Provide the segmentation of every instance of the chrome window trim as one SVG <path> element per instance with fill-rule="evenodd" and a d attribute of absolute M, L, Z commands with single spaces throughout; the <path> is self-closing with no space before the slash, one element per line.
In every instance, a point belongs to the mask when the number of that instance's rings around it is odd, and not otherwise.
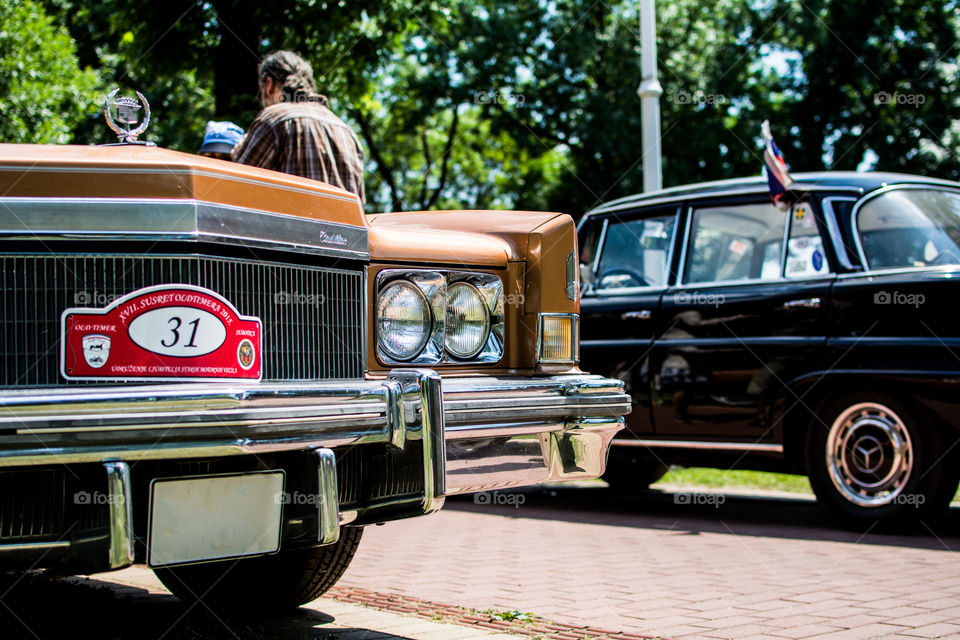
<path fill-rule="evenodd" d="M 857 249 L 858 255 L 865 271 L 873 273 L 887 273 L 889 269 L 874 269 L 870 267 L 864 252 L 859 230 L 858 221 L 860 212 L 864 205 L 876 198 L 890 192 L 900 190 L 935 190 L 955 192 L 960 194 L 960 187 L 952 187 L 945 185 L 931 184 L 903 183 L 885 186 L 873 191 L 861 198 L 854 208 L 851 214 L 851 229 Z M 917 267 L 922 270 L 930 267 Z M 903 267 L 894 267 L 890 269 L 900 269 Z"/>
<path fill-rule="evenodd" d="M 608 297 L 613 297 L 656 292 L 666 290 L 670 285 L 672 279 L 670 269 L 674 255 L 682 207 L 678 203 L 674 217 L 674 227 L 672 231 L 666 262 L 666 279 L 664 285 L 655 285 L 643 287 L 633 287 L 617 289 L 601 289 L 595 286 L 589 294 L 595 297 L 603 296 Z M 610 216 L 606 216 L 604 220 L 604 225 L 599 243 L 600 250 L 595 261 L 593 268 L 594 274 L 598 276 L 598 269 L 604 241 L 606 237 Z M 667 218 L 670 216 L 654 216 L 646 219 Z"/>
<path fill-rule="evenodd" d="M 770 194 L 765 181 L 760 184 L 733 190 L 709 191 L 700 192 L 684 191 L 644 200 L 645 194 L 638 194 L 625 197 L 633 199 L 621 202 L 607 209 L 605 205 L 601 205 L 585 214 L 585 217 L 608 214 L 622 209 L 653 206 L 657 206 L 672 202 L 691 202 L 696 200 L 743 196 L 748 195 L 761 195 Z M 818 183 L 796 184 L 795 192 L 809 193 L 826 191 L 835 192 L 846 192 L 859 194 L 863 191 L 862 187 L 822 185 Z M 679 190 L 687 187 L 678 187 Z M 664 192 L 671 191 L 667 188 Z"/>
<path fill-rule="evenodd" d="M 607 232 L 609 225 L 609 218 L 605 217 L 602 222 L 602 226 L 597 246 L 598 248 L 592 267 L 595 278 L 598 271 L 602 253 L 604 249 Z"/>
<path fill-rule="evenodd" d="M 787 251 L 787 245 L 789 241 L 790 233 L 792 226 L 792 221 L 794 210 L 796 203 L 792 203 L 786 211 L 786 219 L 784 223 L 784 229 L 782 237 L 780 257 L 780 262 L 778 272 L 779 276 L 778 279 L 787 280 L 785 273 L 785 267 Z"/>
<path fill-rule="evenodd" d="M 681 284 L 676 285 L 671 289 L 684 290 L 708 289 L 720 286 L 726 287 L 737 286 L 746 286 L 764 284 L 802 283 L 806 282 L 827 281 L 834 279 L 838 275 L 834 273 L 806 278 L 797 278 L 785 279 L 786 278 L 768 279 L 731 280 L 725 281 L 712 281 L 703 283 Z"/>
<path fill-rule="evenodd" d="M 793 209 L 792 205 L 787 213 L 783 231 L 779 274 L 778 278 L 759 278 L 719 281 L 715 280 L 702 283 L 679 282 L 685 276 L 684 271 L 686 266 L 687 248 L 690 240 L 689 236 L 692 231 L 692 222 L 694 210 L 692 203 L 688 206 L 687 225 L 687 235 L 685 239 L 681 259 L 680 270 L 678 274 L 678 283 L 672 288 L 684 290 L 706 288 L 711 288 L 717 286 L 731 286 L 764 284 L 813 282 L 821 280 L 829 280 L 834 278 L 838 275 L 831 271 L 825 274 L 801 278 L 788 278 L 784 275 L 786 254 Z"/>
<path fill-rule="evenodd" d="M 949 273 L 954 272 L 960 274 L 960 265 L 931 265 L 922 267 L 905 267 L 885 269 L 880 269 L 869 271 L 840 274 L 837 277 L 845 280 L 859 278 L 873 278 L 892 275 L 897 275 L 940 272 Z"/>
<path fill-rule="evenodd" d="M 160 240 L 205 241 L 284 249 L 325 256 L 369 260 L 368 230 L 362 227 L 192 199 L 156 198 L 70 198 L 0 197 L 0 236 L 15 239 L 48 239 L 99 238 L 113 240 Z"/>
<path fill-rule="evenodd" d="M 594 289 L 589 295 L 593 297 L 620 297 L 632 295 L 639 295 L 647 293 L 653 293 L 666 290 L 669 286 L 666 285 L 662 286 L 636 287 L 628 287 L 616 289 Z"/>
<path fill-rule="evenodd" d="M 685 270 L 688 257 L 688 248 L 692 231 L 693 204 L 687 203 L 683 208 L 686 215 L 684 233 L 681 250 L 680 262 L 673 287 L 679 287 L 684 279 L 685 275 Z"/>
<path fill-rule="evenodd" d="M 781 267 L 781 279 L 788 282 L 801 282 L 807 280 L 816 280 L 824 276 L 835 276 L 836 274 L 829 266 L 829 261 L 826 262 L 827 272 L 814 277 L 796 278 L 788 277 L 785 273 L 789 239 L 790 239 L 790 232 L 792 228 L 793 210 L 797 203 L 794 203 L 789 210 L 786 230 L 784 238 L 784 242 Z M 825 246 L 819 226 L 815 223 L 816 235 L 821 239 L 821 245 L 824 249 L 825 254 Z M 816 220 L 813 210 L 813 204 L 811 200 L 802 201 L 809 206 L 811 215 L 814 215 L 814 220 Z M 822 259 L 827 260 L 827 256 L 824 255 Z"/>
<path fill-rule="evenodd" d="M 687 211 L 687 235 L 685 239 L 682 256 L 682 260 L 675 287 L 686 289 L 702 287 L 710 287 L 718 285 L 726 286 L 738 283 L 749 284 L 787 282 L 798 282 L 804 279 L 788 279 L 783 276 L 785 248 L 791 215 L 787 212 L 782 239 L 780 274 L 777 278 L 769 279 L 758 278 L 721 281 L 714 280 L 702 283 L 686 283 L 685 278 L 685 271 L 687 254 L 692 232 L 692 221 L 695 213 L 694 204 L 688 204 Z"/>
<path fill-rule="evenodd" d="M 834 202 L 851 202 L 856 203 L 860 198 L 845 196 L 827 196 L 821 202 L 824 216 L 830 236 L 831 243 L 833 247 L 839 263 L 843 268 L 850 269 L 854 269 L 857 267 L 851 263 L 847 254 L 846 248 L 842 240 L 842 235 L 833 205 Z"/>

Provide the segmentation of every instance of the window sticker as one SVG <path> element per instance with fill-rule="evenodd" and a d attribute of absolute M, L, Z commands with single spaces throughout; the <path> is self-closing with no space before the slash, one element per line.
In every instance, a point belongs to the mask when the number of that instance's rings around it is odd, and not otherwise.
<path fill-rule="evenodd" d="M 814 250 L 812 257 L 812 264 L 815 272 L 821 272 L 823 268 L 824 262 L 822 253 L 818 250 Z"/>
<path fill-rule="evenodd" d="M 813 228 L 815 223 L 813 215 L 807 203 L 799 203 L 794 206 L 794 219 L 797 224 L 804 228 L 808 229 Z"/>

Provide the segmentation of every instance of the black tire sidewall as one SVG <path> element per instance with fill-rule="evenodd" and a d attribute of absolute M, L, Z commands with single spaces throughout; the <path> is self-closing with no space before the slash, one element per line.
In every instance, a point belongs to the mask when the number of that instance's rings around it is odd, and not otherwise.
<path fill-rule="evenodd" d="M 254 617 L 290 609 L 315 599 L 330 588 L 342 576 L 354 555 L 363 532 L 363 527 L 343 527 L 338 543 L 319 547 L 284 550 L 272 555 L 189 565 L 178 567 L 153 569 L 158 578 L 177 597 L 187 602 L 203 601 L 207 606 L 221 614 L 242 617 Z"/>
<path fill-rule="evenodd" d="M 610 455 L 605 471 L 601 477 L 613 490 L 626 492 L 647 490 L 651 484 L 656 482 L 669 471 L 669 466 L 651 455 Z"/>

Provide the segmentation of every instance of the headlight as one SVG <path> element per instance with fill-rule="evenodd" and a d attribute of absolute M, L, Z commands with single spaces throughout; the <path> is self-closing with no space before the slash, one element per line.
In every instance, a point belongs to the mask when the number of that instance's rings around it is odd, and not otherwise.
<path fill-rule="evenodd" d="M 397 281 L 384 288 L 379 295 L 377 305 L 377 330 L 380 348 L 390 357 L 399 361 L 406 361 L 415 358 L 424 348 L 429 338 L 432 326 L 430 309 L 426 298 L 419 288 L 407 281 Z"/>
<path fill-rule="evenodd" d="M 445 318 L 445 347 L 455 357 L 461 359 L 470 359 L 482 350 L 487 340 L 490 327 L 490 317 L 486 303 L 477 288 L 465 282 L 458 282 L 449 286 L 447 293 L 447 300 Z"/>

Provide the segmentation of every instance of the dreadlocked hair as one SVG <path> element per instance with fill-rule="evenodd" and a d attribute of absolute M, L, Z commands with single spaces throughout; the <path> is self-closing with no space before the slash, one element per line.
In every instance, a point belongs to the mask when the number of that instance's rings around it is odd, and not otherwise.
<path fill-rule="evenodd" d="M 259 79 L 261 83 L 268 77 L 279 83 L 282 91 L 284 102 L 299 102 L 308 101 L 326 104 L 325 96 L 317 94 L 312 68 L 308 62 L 295 53 L 289 51 L 281 50 L 268 55 L 260 64 L 258 68 Z"/>

